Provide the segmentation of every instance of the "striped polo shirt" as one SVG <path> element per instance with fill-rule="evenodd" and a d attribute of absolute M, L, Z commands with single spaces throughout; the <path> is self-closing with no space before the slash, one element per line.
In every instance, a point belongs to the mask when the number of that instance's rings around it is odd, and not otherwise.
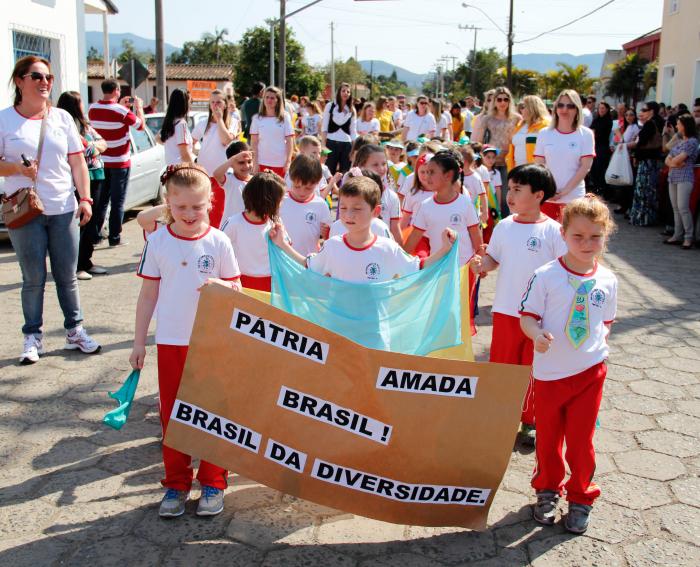
<path fill-rule="evenodd" d="M 100 156 L 104 163 L 105 168 L 130 168 L 129 126 L 133 126 L 141 130 L 144 126 L 141 120 L 127 108 L 115 101 L 101 100 L 90 105 L 88 116 L 91 124 L 104 139 L 107 143 L 107 150 Z"/>

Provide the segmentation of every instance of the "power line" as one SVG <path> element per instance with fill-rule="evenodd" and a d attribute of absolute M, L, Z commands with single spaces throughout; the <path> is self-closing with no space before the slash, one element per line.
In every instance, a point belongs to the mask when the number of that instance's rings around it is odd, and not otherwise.
<path fill-rule="evenodd" d="M 559 30 L 569 26 L 599 11 L 609 5 L 615 2 L 617 0 L 610 0 L 605 3 L 601 5 L 589 12 L 569 22 L 562 25 L 541 33 L 531 38 L 526 39 L 515 42 L 516 43 L 522 43 L 532 41 L 537 39 L 545 35 Z"/>

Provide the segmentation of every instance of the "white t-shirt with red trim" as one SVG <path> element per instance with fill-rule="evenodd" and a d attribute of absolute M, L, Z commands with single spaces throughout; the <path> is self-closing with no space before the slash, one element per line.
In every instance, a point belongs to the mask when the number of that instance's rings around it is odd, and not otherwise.
<path fill-rule="evenodd" d="M 159 293 L 155 316 L 157 322 L 155 338 L 157 344 L 178 345 L 188 345 L 194 321 L 200 293 L 196 290 L 210 278 L 217 278 L 230 281 L 239 278 L 240 272 L 230 241 L 221 231 L 210 226 L 203 235 L 193 239 L 177 236 L 168 225 L 159 228 L 148 236 L 136 274 L 144 279 L 159 280 Z"/>
<path fill-rule="evenodd" d="M 416 141 L 421 134 L 434 136 L 436 133 L 437 124 L 433 114 L 428 112 L 420 117 L 415 110 L 411 110 L 406 116 L 403 127 L 408 129 L 406 137 L 406 141 Z"/>
<path fill-rule="evenodd" d="M 400 179 L 400 183 L 398 193 L 404 196 L 404 197 L 409 194 L 413 186 L 416 173 L 414 172 Z"/>
<path fill-rule="evenodd" d="M 413 218 L 413 225 L 416 229 L 425 231 L 425 235 L 429 239 L 431 250 L 436 251 L 442 247 L 442 236 L 445 229 L 450 228 L 456 231 L 459 237 L 459 257 L 460 265 L 467 264 L 475 252 L 468 229 L 479 224 L 479 220 L 474 205 L 468 197 L 460 193 L 448 203 L 438 203 L 434 195 L 422 203 L 418 212 Z"/>
<path fill-rule="evenodd" d="M 308 257 L 307 262 L 308 268 L 318 273 L 348 282 L 365 283 L 384 282 L 416 272 L 420 269 L 420 259 L 409 255 L 393 240 L 375 235 L 371 243 L 363 248 L 352 247 L 347 241 L 347 235 L 333 237 L 326 241 L 319 252 Z"/>
<path fill-rule="evenodd" d="M 259 135 L 258 144 L 258 164 L 273 167 L 284 167 L 286 163 L 287 155 L 285 143 L 286 138 L 294 135 L 294 129 L 289 115 L 285 112 L 283 121 L 279 121 L 277 117 L 263 117 L 257 114 L 253 117 L 250 129 L 250 135 Z"/>
<path fill-rule="evenodd" d="M 178 119 L 174 124 L 174 133 L 164 141 L 164 152 L 166 165 L 177 164 L 183 162 L 180 152 L 180 146 L 184 145 L 188 147 L 191 153 L 193 146 L 193 139 L 186 121 L 183 119 Z"/>
<path fill-rule="evenodd" d="M 76 207 L 76 200 L 74 196 L 72 172 L 68 160 L 69 154 L 83 154 L 83 146 L 74 121 L 68 113 L 62 109 L 51 107 L 48 114 L 36 188 L 38 194 L 44 206 L 46 215 L 56 215 L 74 211 Z M 30 160 L 35 160 L 37 156 L 42 120 L 25 118 L 13 106 L 0 111 L 0 157 L 8 162 L 21 162 L 22 153 Z M 19 189 L 33 185 L 32 179 L 16 173 L 5 177 L 3 190 L 6 195 L 10 195 Z"/>
<path fill-rule="evenodd" d="M 554 338 L 547 353 L 534 352 L 533 373 L 534 379 L 546 381 L 557 380 L 578 374 L 607 359 L 609 351 L 607 339 L 609 333 L 605 323 L 612 323 L 616 316 L 617 296 L 617 277 L 608 269 L 598 264 L 591 273 L 583 274 L 573 272 L 564 265 L 561 257 L 537 269 L 527 285 L 521 301 L 519 311 L 521 315 L 530 315 L 541 321 L 542 330 L 552 334 Z M 577 350 L 566 337 L 566 327 L 576 292 L 569 280 L 576 282 L 595 281 L 591 290 L 588 294 L 589 336 Z"/>
<path fill-rule="evenodd" d="M 463 188 L 467 195 L 468 194 L 472 202 L 476 203 L 479 196 L 487 192 L 480 176 L 478 172 L 473 172 L 469 175 L 464 175 Z"/>
<path fill-rule="evenodd" d="M 497 169 L 489 170 L 486 168 L 488 175 L 488 179 L 492 187 L 495 189 L 503 186 L 503 181 L 500 173 Z"/>
<path fill-rule="evenodd" d="M 381 208 L 380 217 L 387 225 L 393 220 L 400 220 L 401 214 L 400 210 L 401 206 L 398 196 L 394 190 L 386 186 L 382 193 L 380 202 Z"/>
<path fill-rule="evenodd" d="M 388 238 L 394 241 L 394 238 L 387 224 L 379 218 L 372 218 L 370 229 L 373 234 L 378 236 Z M 336 220 L 331 226 L 329 236 L 330 239 L 334 236 L 341 236 L 347 233 L 348 231 L 346 227 L 341 220 Z"/>
<path fill-rule="evenodd" d="M 224 183 L 222 187 L 225 193 L 225 201 L 222 219 L 227 219 L 235 214 L 242 213 L 245 209 L 242 193 L 247 181 L 238 178 L 232 170 L 227 171 Z"/>
<path fill-rule="evenodd" d="M 205 117 L 197 123 L 193 129 L 191 135 L 194 140 L 200 140 L 200 147 L 196 162 L 207 170 L 208 174 L 213 175 L 214 170 L 226 161 L 226 149 L 227 145 L 223 144 L 219 135 L 219 126 L 215 123 L 209 123 Z M 238 119 L 231 117 L 231 121 L 227 131 L 234 136 L 240 131 Z"/>
<path fill-rule="evenodd" d="M 594 133 L 587 127 L 581 126 L 576 130 L 570 133 L 563 133 L 553 128 L 547 128 L 540 131 L 535 145 L 534 156 L 544 158 L 546 167 L 550 170 L 555 180 L 558 193 L 573 178 L 580 166 L 581 157 L 595 157 Z M 561 199 L 553 202 L 559 204 L 564 204 L 585 196 L 585 183 L 582 179 L 577 186 Z"/>
<path fill-rule="evenodd" d="M 305 256 L 318 251 L 322 226 L 330 227 L 332 220 L 331 213 L 326 202 L 315 194 L 305 202 L 299 201 L 293 197 L 291 193 L 287 193 L 281 203 L 279 213 L 294 248 L 300 254 Z"/>
<path fill-rule="evenodd" d="M 431 198 L 433 196 L 433 192 L 421 189 L 420 189 L 414 193 L 410 190 L 405 197 L 402 206 L 402 212 L 407 213 L 411 216 L 409 222 L 410 224 L 420 208 L 421 204 L 427 199 Z"/>
<path fill-rule="evenodd" d="M 107 143 L 108 147 L 100 156 L 105 168 L 130 168 L 130 144 L 129 127 L 133 126 L 137 129 L 143 130 L 144 124 L 131 110 L 115 101 L 108 101 L 100 100 L 90 105 L 88 112 L 88 117 L 91 124 Z"/>
<path fill-rule="evenodd" d="M 242 274 L 247 276 L 260 277 L 270 276 L 271 272 L 270 268 L 267 239 L 267 234 L 273 226 L 273 222 L 269 220 L 259 222 L 251 221 L 244 211 L 230 217 L 221 225 L 221 230 L 229 237 Z"/>
<path fill-rule="evenodd" d="M 517 215 L 511 215 L 501 221 L 495 226 L 486 252 L 491 258 L 499 263 L 494 301 L 492 311 L 519 318 L 519 307 L 523 292 L 529 279 L 537 268 L 566 254 L 567 247 L 560 233 L 561 225 L 549 217 L 537 222 L 523 222 L 517 220 Z"/>
<path fill-rule="evenodd" d="M 369 121 L 365 121 L 358 118 L 356 124 L 356 128 L 358 135 L 364 135 L 374 133 L 378 133 L 380 130 L 380 124 L 378 118 L 373 118 Z"/>

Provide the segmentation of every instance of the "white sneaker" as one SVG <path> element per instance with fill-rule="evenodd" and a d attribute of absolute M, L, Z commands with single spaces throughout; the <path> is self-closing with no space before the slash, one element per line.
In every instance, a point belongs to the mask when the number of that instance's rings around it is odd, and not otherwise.
<path fill-rule="evenodd" d="M 40 355 L 44 354 L 44 349 L 42 339 L 38 338 L 33 335 L 24 335 L 24 342 L 23 351 L 19 359 L 20 364 L 32 364 L 38 362 Z"/>
<path fill-rule="evenodd" d="M 69 350 L 75 350 L 79 349 L 84 353 L 90 354 L 99 352 L 101 346 L 89 336 L 83 327 L 80 325 L 67 333 L 64 349 Z"/>
<path fill-rule="evenodd" d="M 94 277 L 89 273 L 87 271 L 81 270 L 82 271 L 78 271 L 76 275 L 78 280 L 90 280 Z"/>

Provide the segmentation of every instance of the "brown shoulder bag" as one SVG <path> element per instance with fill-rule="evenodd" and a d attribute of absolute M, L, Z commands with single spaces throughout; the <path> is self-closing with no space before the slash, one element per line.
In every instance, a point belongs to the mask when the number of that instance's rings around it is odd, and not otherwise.
<path fill-rule="evenodd" d="M 10 195 L 3 195 L 1 209 L 3 221 L 7 228 L 13 229 L 20 228 L 44 212 L 44 206 L 36 191 L 36 182 L 38 178 L 38 171 L 40 164 L 48 113 L 48 109 L 42 120 L 37 156 L 37 175 L 32 186 L 21 188 Z"/>

